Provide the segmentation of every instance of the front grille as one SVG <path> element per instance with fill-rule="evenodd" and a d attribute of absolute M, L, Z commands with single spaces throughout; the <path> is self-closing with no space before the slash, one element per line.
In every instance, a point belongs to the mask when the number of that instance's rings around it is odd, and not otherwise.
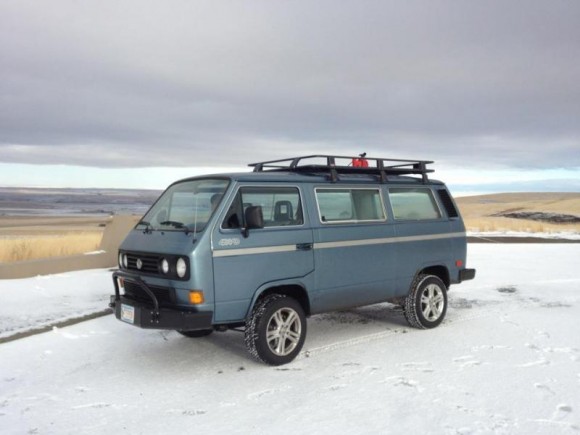
<path fill-rule="evenodd" d="M 124 280 L 124 297 L 153 306 L 153 302 L 151 298 L 147 293 L 140 285 L 127 280 Z M 157 299 L 160 306 L 169 306 L 175 304 L 175 290 L 172 288 L 152 286 L 147 286 L 153 293 Z"/>
<path fill-rule="evenodd" d="M 150 274 L 159 274 L 159 268 L 160 256 L 153 254 L 143 254 L 127 253 L 127 269 L 140 272 Z"/>
<path fill-rule="evenodd" d="M 165 254 L 146 252 L 129 252 L 121 250 L 119 251 L 122 264 L 121 269 L 135 272 L 140 275 L 145 275 L 162 277 L 166 279 L 181 281 L 188 281 L 191 276 L 189 258 L 185 255 Z M 186 272 L 184 276 L 177 275 L 177 264 L 179 260 L 184 261 L 186 266 Z M 163 259 L 167 261 L 169 268 L 165 274 L 162 270 L 162 265 Z"/>

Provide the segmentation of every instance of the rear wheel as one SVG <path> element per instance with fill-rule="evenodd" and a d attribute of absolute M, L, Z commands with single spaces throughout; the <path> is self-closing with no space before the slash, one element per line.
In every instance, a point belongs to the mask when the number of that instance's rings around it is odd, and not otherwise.
<path fill-rule="evenodd" d="M 256 358 L 270 365 L 281 365 L 290 362 L 298 355 L 304 343 L 306 335 L 306 320 L 303 308 L 295 299 L 282 295 L 274 294 L 267 296 L 258 302 L 246 324 L 245 335 L 245 341 L 249 352 Z"/>
<path fill-rule="evenodd" d="M 411 286 L 411 290 L 404 303 L 403 308 L 406 319 L 411 326 L 423 329 L 433 328 L 439 325 L 443 320 L 445 316 L 447 308 L 447 288 L 441 279 L 433 275 L 419 274 Z"/>
<path fill-rule="evenodd" d="M 193 330 L 189 331 L 183 330 L 178 330 L 177 332 L 187 337 L 194 338 L 199 338 L 207 336 L 213 333 L 213 329 L 206 329 L 202 330 Z"/>

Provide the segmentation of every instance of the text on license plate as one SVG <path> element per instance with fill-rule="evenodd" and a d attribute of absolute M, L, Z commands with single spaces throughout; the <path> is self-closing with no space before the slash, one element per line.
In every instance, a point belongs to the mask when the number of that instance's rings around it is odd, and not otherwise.
<path fill-rule="evenodd" d="M 122 304 L 121 307 L 121 320 L 132 324 L 134 323 L 135 312 L 135 308 L 133 306 Z"/>

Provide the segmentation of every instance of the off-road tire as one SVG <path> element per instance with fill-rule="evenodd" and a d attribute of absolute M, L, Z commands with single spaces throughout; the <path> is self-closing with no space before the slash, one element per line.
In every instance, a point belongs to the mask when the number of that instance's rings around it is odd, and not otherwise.
<path fill-rule="evenodd" d="M 189 331 L 183 330 L 178 330 L 177 332 L 187 337 L 194 338 L 198 338 L 205 337 L 213 333 L 214 329 L 206 329 L 202 330 L 193 330 Z"/>
<path fill-rule="evenodd" d="M 406 297 L 403 306 L 403 312 L 408 323 L 412 326 L 421 329 L 429 329 L 438 326 L 444 319 L 447 309 L 448 304 L 447 293 L 447 288 L 441 279 L 433 275 L 420 274 L 416 277 L 411 286 L 410 294 Z"/>
<path fill-rule="evenodd" d="M 305 340 L 307 330 L 306 319 L 302 306 L 293 298 L 278 294 L 273 294 L 265 297 L 257 302 L 246 323 L 245 334 L 245 343 L 250 354 L 255 358 L 267 364 L 275 366 L 289 363 L 298 355 L 302 348 Z"/>

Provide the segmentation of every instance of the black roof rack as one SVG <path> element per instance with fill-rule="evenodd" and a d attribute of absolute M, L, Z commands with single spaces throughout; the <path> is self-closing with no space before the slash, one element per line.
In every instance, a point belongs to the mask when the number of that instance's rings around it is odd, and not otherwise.
<path fill-rule="evenodd" d="M 382 183 L 388 182 L 388 175 L 421 175 L 423 183 L 429 182 L 427 174 L 435 171 L 427 168 L 427 164 L 432 164 L 432 161 L 393 159 L 366 157 L 366 152 L 356 157 L 348 156 L 318 155 L 312 155 L 248 164 L 252 167 L 254 172 L 275 171 L 285 171 L 305 173 L 328 173 L 332 182 L 339 181 L 339 174 L 366 174 L 377 175 Z"/>

